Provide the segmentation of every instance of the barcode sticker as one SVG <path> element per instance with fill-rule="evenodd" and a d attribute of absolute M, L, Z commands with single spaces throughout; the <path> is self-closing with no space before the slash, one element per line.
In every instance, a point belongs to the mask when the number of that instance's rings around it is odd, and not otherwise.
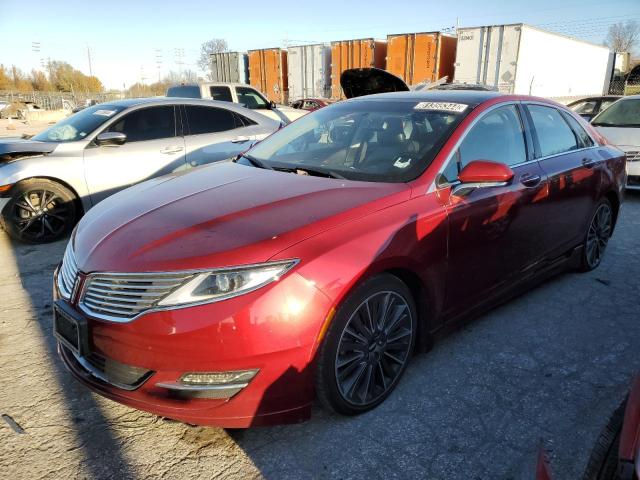
<path fill-rule="evenodd" d="M 414 106 L 414 109 L 419 110 L 429 110 L 446 111 L 460 113 L 464 111 L 469 106 L 465 104 L 444 102 L 420 102 Z"/>

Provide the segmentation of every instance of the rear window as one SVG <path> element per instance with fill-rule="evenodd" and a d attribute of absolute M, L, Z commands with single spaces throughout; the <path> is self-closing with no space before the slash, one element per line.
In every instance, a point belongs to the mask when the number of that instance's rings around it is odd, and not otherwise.
<path fill-rule="evenodd" d="M 174 86 L 168 88 L 166 96 L 169 97 L 192 98 L 201 98 L 201 93 L 199 87 L 195 85 L 183 85 L 179 86 Z"/>

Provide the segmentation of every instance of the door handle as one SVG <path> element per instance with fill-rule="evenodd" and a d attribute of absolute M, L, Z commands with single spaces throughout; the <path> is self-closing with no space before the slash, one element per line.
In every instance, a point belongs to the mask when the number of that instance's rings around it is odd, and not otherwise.
<path fill-rule="evenodd" d="M 231 140 L 232 143 L 242 143 L 246 142 L 250 140 L 250 138 L 246 136 L 239 136 Z"/>
<path fill-rule="evenodd" d="M 527 187 L 534 187 L 538 185 L 541 181 L 542 179 L 540 175 L 524 174 L 520 177 L 520 182 Z"/>
<path fill-rule="evenodd" d="M 183 147 L 177 146 L 171 146 L 163 148 L 160 151 L 160 153 L 165 154 L 171 154 L 181 152 L 183 149 Z"/>
<path fill-rule="evenodd" d="M 590 169 L 596 166 L 597 162 L 592 159 L 588 158 L 584 158 L 583 160 L 582 158 L 582 165 L 586 168 Z"/>

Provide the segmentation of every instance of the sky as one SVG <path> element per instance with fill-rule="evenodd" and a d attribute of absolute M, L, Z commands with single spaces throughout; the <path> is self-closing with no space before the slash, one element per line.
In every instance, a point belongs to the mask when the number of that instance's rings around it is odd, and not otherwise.
<path fill-rule="evenodd" d="M 244 0 L 240 1 L 190 0 L 175 1 L 111 0 L 105 2 L 29 0 L 27 9 L 24 0 L 0 0 L 0 64 L 16 66 L 27 72 L 33 68 L 42 69 L 41 62 L 46 59 L 66 61 L 89 75 L 89 49 L 93 74 L 99 77 L 107 88 L 121 89 L 141 80 L 150 83 L 172 70 L 191 69 L 196 71 L 200 45 L 211 38 L 225 38 L 233 51 L 371 37 L 385 39 L 387 34 L 432 31 L 455 27 L 456 23 L 462 27 L 509 23 L 526 23 L 602 45 L 610 24 L 630 19 L 640 22 L 640 0 L 458 0 L 454 2 L 425 0 L 374 0 L 270 1 Z"/>

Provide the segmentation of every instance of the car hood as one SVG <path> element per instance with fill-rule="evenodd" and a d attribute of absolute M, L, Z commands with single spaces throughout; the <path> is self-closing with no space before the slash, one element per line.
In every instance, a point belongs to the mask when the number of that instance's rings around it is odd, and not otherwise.
<path fill-rule="evenodd" d="M 80 222 L 73 238 L 75 256 L 80 269 L 86 273 L 97 271 L 134 272 L 210 268 L 263 262 L 292 245 L 328 229 L 409 198 L 410 190 L 407 185 L 352 181 L 300 175 L 256 168 L 228 162 L 201 167 L 182 174 L 175 174 L 150 180 L 112 196 L 95 207 Z"/>
<path fill-rule="evenodd" d="M 597 126 L 596 129 L 608 140 L 613 144 L 624 149 L 623 147 L 636 147 L 640 146 L 640 128 L 634 127 L 625 128 L 623 127 L 607 127 Z"/>
<path fill-rule="evenodd" d="M 0 139 L 0 163 L 15 159 L 24 156 L 28 156 L 51 153 L 58 145 L 57 143 L 36 141 L 27 139 L 17 138 L 7 138 L 3 139 Z"/>
<path fill-rule="evenodd" d="M 353 98 L 373 94 L 403 91 L 409 91 L 407 84 L 400 78 L 384 70 L 373 68 L 357 68 L 344 70 L 340 77 L 340 83 L 346 98 Z"/>

